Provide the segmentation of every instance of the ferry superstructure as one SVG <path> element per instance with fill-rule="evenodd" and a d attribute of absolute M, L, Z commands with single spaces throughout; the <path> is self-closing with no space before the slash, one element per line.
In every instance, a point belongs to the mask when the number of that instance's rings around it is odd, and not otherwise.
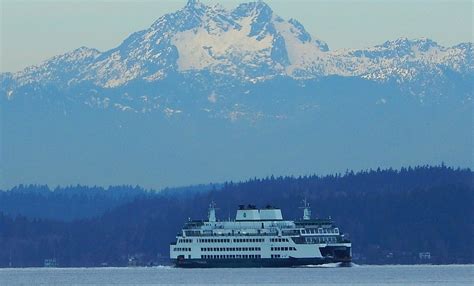
<path fill-rule="evenodd" d="M 251 204 L 247 206 L 241 205 L 237 211 L 235 220 L 222 221 L 216 220 L 216 210 L 214 202 L 209 205 L 208 220 L 195 220 L 186 222 L 183 228 L 176 238 L 176 242 L 170 244 L 170 258 L 177 267 L 285 267 L 311 265 L 339 262 L 346 264 L 351 263 L 351 243 L 334 224 L 331 219 L 312 219 L 309 204 L 304 200 L 303 211 L 303 219 L 294 221 L 283 220 L 281 209 L 268 206 L 260 210 Z"/>

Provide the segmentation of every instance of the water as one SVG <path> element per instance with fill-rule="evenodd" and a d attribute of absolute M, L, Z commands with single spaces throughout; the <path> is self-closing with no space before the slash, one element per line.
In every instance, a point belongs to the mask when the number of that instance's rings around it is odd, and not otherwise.
<path fill-rule="evenodd" d="M 440 266 L 418 265 L 416 266 L 358 266 L 346 268 L 338 268 L 329 266 L 304 268 L 226 269 L 180 269 L 168 267 L 138 268 L 80 268 L 58 269 L 37 268 L 17 269 L 0 269 L 0 285 L 108 285 L 256 285 L 359 285 L 474 285 L 474 265 L 458 265 Z"/>

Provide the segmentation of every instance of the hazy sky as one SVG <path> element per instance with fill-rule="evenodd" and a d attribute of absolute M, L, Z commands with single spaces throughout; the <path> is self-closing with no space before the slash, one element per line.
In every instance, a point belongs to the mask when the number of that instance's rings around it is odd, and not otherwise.
<path fill-rule="evenodd" d="M 55 55 L 63 53 L 81 46 L 96 48 L 102 51 L 118 46 L 131 32 L 145 29 L 163 14 L 177 10 L 185 5 L 186 0 L 134 1 L 80 1 L 76 0 L 50 1 L 24 1 L 0 0 L 1 18 L 0 40 L 1 44 L 0 71 L 18 71 L 29 65 L 37 64 Z M 473 1 L 309 1 L 266 0 L 276 13 L 286 19 L 297 18 L 313 36 L 325 41 L 329 44 L 330 49 L 351 48 L 360 48 L 382 43 L 387 40 L 402 37 L 414 38 L 428 37 L 443 45 L 449 46 L 462 42 L 473 41 Z M 207 4 L 219 3 L 227 8 L 233 8 L 239 3 L 249 1 L 221 0 L 202 0 Z"/>

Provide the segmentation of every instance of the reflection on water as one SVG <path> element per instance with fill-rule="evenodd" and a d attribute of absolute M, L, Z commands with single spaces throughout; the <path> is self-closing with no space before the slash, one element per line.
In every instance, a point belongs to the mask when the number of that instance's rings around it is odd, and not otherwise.
<path fill-rule="evenodd" d="M 296 285 L 383 285 L 387 284 L 394 285 L 473 285 L 474 279 L 474 265 L 458 265 L 436 266 L 426 265 L 404 266 L 373 266 L 339 267 L 336 263 L 322 266 L 295 268 L 204 269 L 180 269 L 167 266 L 144 268 L 53 268 L 0 269 L 0 285 L 191 285 L 206 285 L 210 284 L 219 285 Z"/>

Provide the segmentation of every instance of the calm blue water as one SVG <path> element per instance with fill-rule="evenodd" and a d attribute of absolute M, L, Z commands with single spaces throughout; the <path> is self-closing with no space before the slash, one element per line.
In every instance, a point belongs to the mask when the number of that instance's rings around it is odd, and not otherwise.
<path fill-rule="evenodd" d="M 309 268 L 259 269 L 181 269 L 165 267 L 141 268 L 90 268 L 56 269 L 35 268 L 21 269 L 0 269 L 0 285 L 153 285 L 206 285 L 210 284 L 219 285 L 323 285 L 457 285 L 474 285 L 474 265 L 450 265 L 448 266 L 358 266 L 347 268 L 321 267 Z"/>

